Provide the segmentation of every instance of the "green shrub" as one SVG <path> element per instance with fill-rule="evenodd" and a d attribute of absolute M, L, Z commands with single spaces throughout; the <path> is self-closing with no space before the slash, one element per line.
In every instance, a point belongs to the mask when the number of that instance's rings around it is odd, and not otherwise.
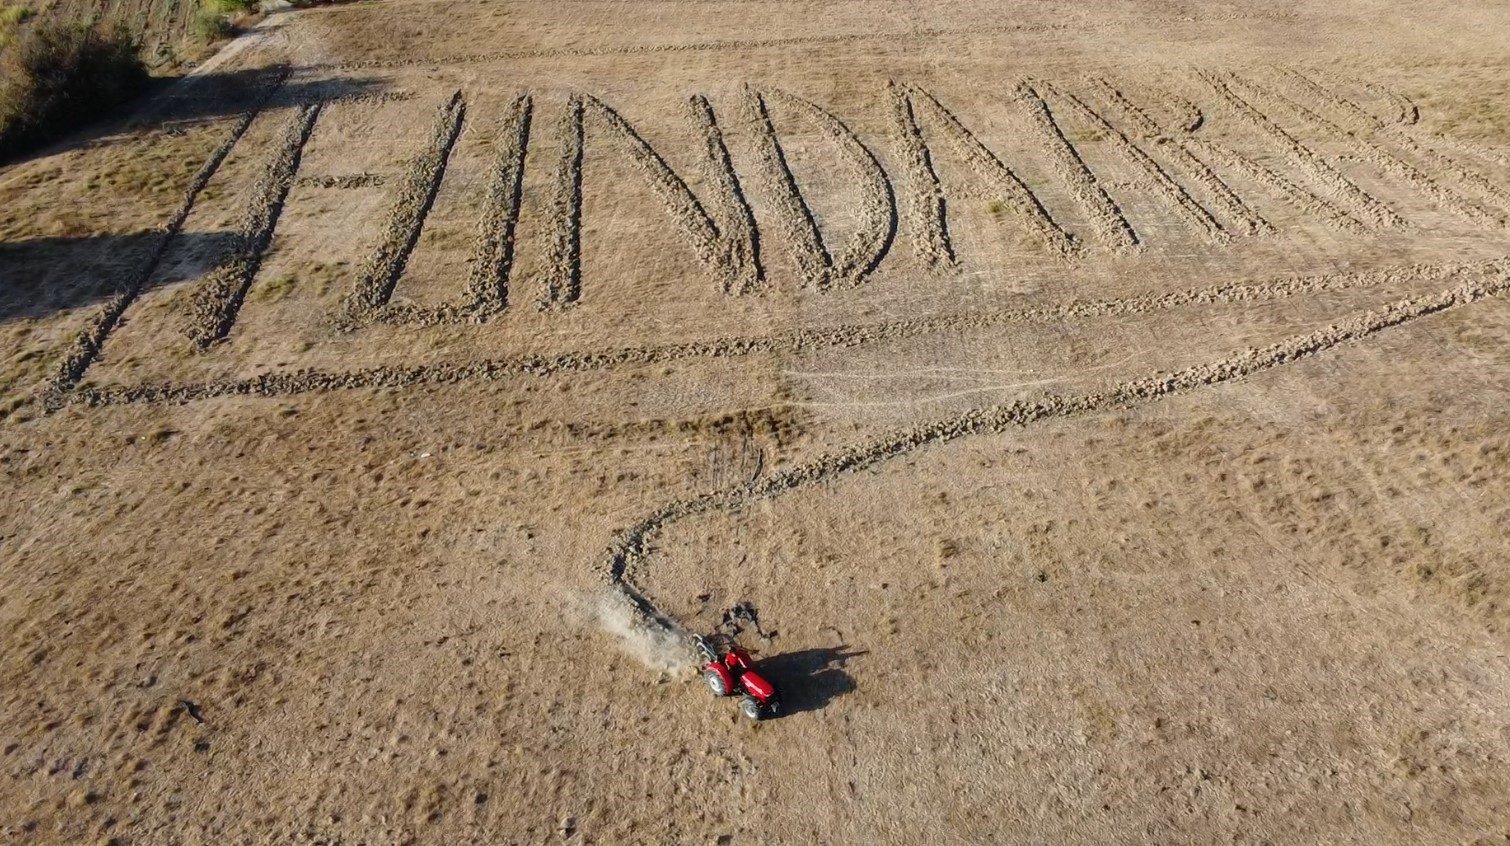
<path fill-rule="evenodd" d="M 32 17 L 34 13 L 30 8 L 23 5 L 0 5 L 0 30 L 6 29 L 16 26 Z"/>
<path fill-rule="evenodd" d="M 254 13 L 258 7 L 258 0 L 201 0 L 201 4 L 195 13 L 191 23 L 193 34 L 201 42 L 210 42 L 230 37 L 235 31 L 234 20 Z"/>
<path fill-rule="evenodd" d="M 191 23 L 193 35 L 198 40 L 206 43 L 230 37 L 233 33 L 233 29 L 225 14 L 207 5 L 196 10 Z"/>
<path fill-rule="evenodd" d="M 258 6 L 258 0 L 205 0 L 204 6 L 225 15 L 242 14 L 252 14 Z"/>
<path fill-rule="evenodd" d="M 142 91 L 149 79 L 145 65 L 141 61 L 133 34 L 116 26 L 44 21 L 24 27 L 14 47 L 6 51 L 0 67 L 0 160 L 34 148 L 92 120 Z"/>

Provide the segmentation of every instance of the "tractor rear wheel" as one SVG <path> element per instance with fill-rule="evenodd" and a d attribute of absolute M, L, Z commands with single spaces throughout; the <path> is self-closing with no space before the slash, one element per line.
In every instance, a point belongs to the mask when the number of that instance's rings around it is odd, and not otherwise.
<path fill-rule="evenodd" d="M 747 717 L 752 720 L 760 720 L 762 716 L 762 709 L 759 702 L 751 696 L 746 695 L 742 700 L 740 704 L 740 711 Z"/>
<path fill-rule="evenodd" d="M 729 690 L 722 675 L 714 669 L 705 669 L 703 675 L 705 682 L 714 696 L 721 697 L 725 696 L 729 694 Z"/>

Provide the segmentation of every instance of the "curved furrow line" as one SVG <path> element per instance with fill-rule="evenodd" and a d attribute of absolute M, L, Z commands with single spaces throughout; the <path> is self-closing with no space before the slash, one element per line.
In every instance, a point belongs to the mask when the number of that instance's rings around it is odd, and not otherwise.
<path fill-rule="evenodd" d="M 833 259 L 830 280 L 848 286 L 857 285 L 877 267 L 889 250 L 896 234 L 897 214 L 895 194 L 886 173 L 874 155 L 850 128 L 834 115 L 816 104 L 786 92 L 774 89 L 766 93 L 791 110 L 805 114 L 840 151 L 861 194 L 860 226 L 849 245 Z"/>
<path fill-rule="evenodd" d="M 226 396 L 272 397 L 357 389 L 447 385 L 528 376 L 544 377 L 566 372 L 580 372 L 694 359 L 723 359 L 763 353 L 797 354 L 814 350 L 858 346 L 940 333 L 987 329 L 1015 324 L 1155 313 L 1187 306 L 1264 302 L 1298 296 L 1373 287 L 1413 280 L 1441 280 L 1457 274 L 1498 273 L 1510 264 L 1510 257 L 1485 262 L 1407 265 L 1351 274 L 1329 274 L 1246 283 L 1235 282 L 1125 298 L 1067 300 L 1038 307 L 958 314 L 866 324 L 795 330 L 771 335 L 729 337 L 667 345 L 517 356 L 464 363 L 374 368 L 344 372 L 305 370 L 202 383 L 152 384 L 121 387 L 87 386 L 74 393 L 74 401 L 93 406 L 132 404 L 180 404 Z"/>
<path fill-rule="evenodd" d="M 1376 311 L 1370 311 L 1315 332 L 1294 336 L 1260 349 L 1252 349 L 1168 374 L 1158 374 L 1124 382 L 1104 391 L 1078 395 L 1056 395 L 973 409 L 857 444 L 752 482 L 665 504 L 621 532 L 611 542 L 598 571 L 610 587 L 622 591 L 650 620 L 679 633 L 682 629 L 671 616 L 659 610 L 649 596 L 635 585 L 634 572 L 643 569 L 652 553 L 652 542 L 666 527 L 689 518 L 719 511 L 731 512 L 916 452 L 920 449 L 939 446 L 974 435 L 1002 433 L 1030 425 L 1145 404 L 1246 378 L 1371 336 L 1383 330 L 1510 291 L 1510 278 L 1503 273 L 1493 280 L 1470 283 L 1428 295 L 1401 300 Z"/>

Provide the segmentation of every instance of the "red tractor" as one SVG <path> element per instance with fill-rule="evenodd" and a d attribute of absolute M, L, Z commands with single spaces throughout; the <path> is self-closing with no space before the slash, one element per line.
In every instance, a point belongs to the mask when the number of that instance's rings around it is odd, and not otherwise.
<path fill-rule="evenodd" d="M 736 643 L 733 636 L 721 632 L 707 637 L 696 636 L 695 645 L 702 667 L 703 679 L 712 693 L 719 697 L 741 695 L 740 710 L 747 717 L 755 721 L 780 712 L 780 700 L 774 685 L 756 672 L 750 654 Z"/>

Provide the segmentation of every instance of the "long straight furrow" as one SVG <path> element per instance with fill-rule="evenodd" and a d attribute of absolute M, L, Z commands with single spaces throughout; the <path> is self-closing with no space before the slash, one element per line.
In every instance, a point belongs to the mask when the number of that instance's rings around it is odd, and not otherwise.
<path fill-rule="evenodd" d="M 623 366 L 652 365 L 691 359 L 722 359 L 765 353 L 792 355 L 816 350 L 857 346 L 951 332 L 963 332 L 1026 323 L 1052 323 L 1112 316 L 1129 316 L 1167 311 L 1179 307 L 1260 302 L 1415 281 L 1437 281 L 1454 276 L 1504 272 L 1510 265 L 1510 258 L 1483 262 L 1430 265 L 1410 265 L 1350 274 L 1333 274 L 1246 283 L 1230 283 L 1133 297 L 1092 300 L 1073 299 L 1031 308 L 984 311 L 878 323 L 804 329 L 762 336 L 738 336 L 666 345 L 532 355 L 452 364 L 373 368 L 346 372 L 297 371 L 197 384 L 169 384 L 80 389 L 77 400 L 94 406 L 133 403 L 178 404 L 225 396 L 281 396 L 339 390 L 457 384 L 474 381 L 491 381 L 522 376 L 547 377 L 562 373 L 604 370 Z"/>
<path fill-rule="evenodd" d="M 1298 211 L 1318 218 L 1328 225 L 1345 232 L 1363 234 L 1368 230 L 1363 224 L 1339 206 L 1297 185 L 1271 169 L 1218 143 L 1195 137 L 1191 137 L 1181 142 L 1194 153 L 1198 153 L 1228 169 L 1241 173 L 1248 178 L 1271 189 Z"/>
<path fill-rule="evenodd" d="M 906 201 L 903 205 L 914 250 L 925 266 L 931 269 L 956 269 L 957 261 L 948 229 L 946 200 L 943 186 L 933 166 L 930 151 L 925 143 L 910 100 L 895 82 L 888 82 L 888 94 L 893 113 L 894 140 L 906 180 Z"/>
<path fill-rule="evenodd" d="M 1066 258 L 1079 255 L 1083 248 L 1079 239 L 1055 222 L 1040 200 L 1019 176 L 993 153 L 929 92 L 912 85 L 902 86 L 914 116 L 918 114 L 917 105 L 922 104 L 962 158 L 984 184 L 994 185 L 1002 192 L 1001 198 L 1017 219 L 1024 224 L 1050 249 Z"/>
<path fill-rule="evenodd" d="M 762 93 L 746 87 L 745 102 L 747 117 L 755 131 L 760 169 L 768 193 L 774 201 L 777 224 L 786 242 L 802 284 L 825 291 L 831 286 L 833 260 L 824 242 L 815 219 L 800 190 L 770 116 L 767 101 Z"/>
<path fill-rule="evenodd" d="M 1398 157 L 1287 96 L 1257 83 L 1234 75 L 1227 81 L 1240 87 L 1253 102 L 1267 101 L 1288 111 L 1303 121 L 1320 129 L 1352 149 L 1358 159 L 1395 176 L 1444 208 L 1476 224 L 1485 225 L 1499 223 L 1492 215 Z M 1302 85 L 1307 94 L 1326 96 L 1324 92 L 1315 92 Z"/>
<path fill-rule="evenodd" d="M 1213 243 L 1226 243 L 1230 241 L 1230 235 L 1205 207 L 1198 202 L 1153 159 L 1121 131 L 1076 96 L 1049 85 L 1043 85 L 1046 91 L 1070 106 L 1071 110 L 1106 136 L 1113 146 L 1130 166 L 1144 175 L 1155 193 L 1159 195 L 1191 229 Z"/>
<path fill-rule="evenodd" d="M 186 188 L 183 200 L 170 219 L 157 232 L 146 258 L 120 286 L 119 290 L 81 330 L 64 356 L 58 372 L 44 391 L 43 404 L 50 413 L 68 403 L 68 394 L 79 384 L 84 374 L 98 357 L 107 338 L 119 323 L 122 316 L 153 276 L 174 239 L 180 234 L 198 199 L 227 157 L 271 99 L 282 87 L 291 72 L 283 69 L 269 84 L 261 97 L 237 120 L 224 140 L 211 153 Z"/>
<path fill-rule="evenodd" d="M 359 273 L 357 281 L 343 306 L 342 323 L 349 328 L 375 318 L 379 309 L 387 304 L 406 267 L 408 259 L 417 243 L 427 217 L 441 186 L 451 153 L 462 129 L 466 108 L 461 92 L 457 90 L 439 110 L 426 147 L 411 163 L 391 207 L 383 235 Z"/>
<path fill-rule="evenodd" d="M 1276 233 L 1276 228 L 1246 202 L 1205 162 L 1192 152 L 1184 137 L 1185 130 L 1168 132 L 1118 88 L 1105 79 L 1095 78 L 1090 81 L 1108 103 L 1144 138 L 1165 139 L 1159 149 L 1186 178 L 1203 189 L 1216 207 L 1227 219 L 1230 224 L 1246 235 L 1270 235 Z"/>
<path fill-rule="evenodd" d="M 1085 162 L 1073 144 L 1064 134 L 1049 105 L 1030 83 L 1020 83 L 1015 91 L 1018 99 L 1027 109 L 1039 137 L 1040 146 L 1047 151 L 1052 168 L 1065 183 L 1082 207 L 1101 241 L 1114 250 L 1128 250 L 1141 246 L 1141 240 L 1121 209 L 1102 186 L 1098 178 Z"/>
<path fill-rule="evenodd" d="M 1385 122 L 1353 101 L 1320 84 L 1305 74 L 1292 68 L 1282 67 L 1271 68 L 1283 79 L 1299 89 L 1314 101 L 1325 105 L 1337 112 L 1346 116 L 1369 130 L 1377 131 L 1385 128 Z"/>
<path fill-rule="evenodd" d="M 550 204 L 547 212 L 550 234 L 545 267 L 541 273 L 541 287 L 543 294 L 537 306 L 542 310 L 562 309 L 575 304 L 581 297 L 581 246 L 582 172 L 584 149 L 584 104 L 580 95 L 572 95 L 559 124 L 558 135 L 561 146 L 554 174 Z"/>
<path fill-rule="evenodd" d="M 463 310 L 478 319 L 504 311 L 508 307 L 509 279 L 513 263 L 516 228 L 519 216 L 526 151 L 528 147 L 532 113 L 532 99 L 527 95 L 520 95 L 509 107 L 500 122 L 494 162 L 488 175 L 485 203 L 477 225 L 476 245 L 472 257 Z"/>
<path fill-rule="evenodd" d="M 830 277 L 832 283 L 849 286 L 857 285 L 877 267 L 889 250 L 895 236 L 897 224 L 896 198 L 887 175 L 874 155 L 847 125 L 831 113 L 815 104 L 786 92 L 773 90 L 767 94 L 790 110 L 804 115 L 837 147 L 861 195 L 859 214 L 860 224 L 849 245 L 833 258 Z"/>
<path fill-rule="evenodd" d="M 266 170 L 254 187 L 230 256 L 203 281 L 192 296 L 190 322 L 185 332 L 196 348 L 203 350 L 228 335 L 271 242 L 286 199 L 296 177 L 303 151 L 313 130 L 322 106 L 315 104 L 302 107 L 285 127 Z"/>
<path fill-rule="evenodd" d="M 1287 69 L 1283 71 L 1284 77 L 1309 95 L 1345 113 L 1413 153 L 1431 162 L 1433 166 L 1477 190 L 1490 202 L 1504 211 L 1510 212 L 1510 191 L 1470 169 L 1454 158 L 1442 153 L 1403 130 L 1400 126 L 1414 123 L 1418 115 L 1415 106 L 1403 97 L 1374 85 L 1380 95 L 1398 97 L 1408 105 L 1409 111 L 1397 115 L 1395 121 L 1387 122 L 1328 87 L 1299 72 Z M 1479 153 L 1488 153 L 1501 164 L 1510 164 L 1510 158 L 1482 149 Z"/>
<path fill-rule="evenodd" d="M 1492 280 L 1466 284 L 1436 293 L 1398 301 L 1377 311 L 1369 311 L 1314 332 L 1297 335 L 1261 349 L 1251 349 L 1172 373 L 1161 373 L 1123 382 L 1099 392 L 1075 395 L 1055 395 L 970 410 L 829 453 L 814 460 L 752 481 L 665 504 L 618 534 L 609 544 L 599 572 L 611 587 L 621 590 L 647 617 L 676 627 L 675 619 L 661 611 L 636 582 L 652 554 L 652 543 L 668 526 L 690 518 L 716 512 L 732 512 L 899 458 L 975 435 L 1001 434 L 1031 425 L 1146 404 L 1250 377 L 1370 337 L 1380 331 L 1510 291 L 1510 280 L 1502 274 Z"/>
<path fill-rule="evenodd" d="M 689 110 L 692 121 L 700 130 L 703 140 L 705 171 L 714 189 L 714 201 L 711 205 L 718 217 L 716 224 L 720 234 L 720 261 L 733 270 L 725 278 L 725 293 L 739 295 L 755 291 L 764 282 L 764 272 L 760 261 L 758 228 L 734 167 L 714 110 L 705 96 L 698 94 L 689 99 Z"/>
<path fill-rule="evenodd" d="M 1233 90 L 1225 79 L 1214 74 L 1201 74 L 1202 77 L 1230 109 L 1278 146 L 1284 149 L 1299 168 L 1321 184 L 1363 218 L 1365 223 L 1377 228 L 1402 227 L 1406 221 L 1376 198 L 1368 194 L 1328 163 L 1323 157 L 1300 142 Z"/>

